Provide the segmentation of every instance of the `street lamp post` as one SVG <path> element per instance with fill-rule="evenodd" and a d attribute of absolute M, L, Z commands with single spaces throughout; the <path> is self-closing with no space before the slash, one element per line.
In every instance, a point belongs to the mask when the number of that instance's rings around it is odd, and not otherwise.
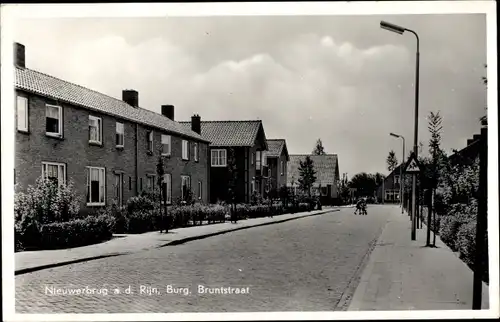
<path fill-rule="evenodd" d="M 403 168 L 405 156 L 405 138 L 402 136 L 397 134 L 391 133 L 390 134 L 391 136 L 402 139 L 403 146 L 402 147 L 402 157 L 400 169 L 400 194 L 401 212 L 403 215 L 404 211 L 404 197 L 403 199 L 404 193 L 404 187 L 403 172 Z"/>
<path fill-rule="evenodd" d="M 419 38 L 418 34 L 414 31 L 394 24 L 383 21 L 380 22 L 380 27 L 389 31 L 394 32 L 398 34 L 402 34 L 406 31 L 411 33 L 415 35 L 417 43 L 416 44 L 416 69 L 415 92 L 415 107 L 414 130 L 414 144 L 413 151 L 416 159 L 418 156 L 418 119 L 419 97 L 419 67 L 420 61 L 419 42 Z M 416 216 L 415 218 L 416 210 L 416 183 L 417 179 L 416 174 L 412 174 L 412 219 L 411 240 L 416 240 Z"/>

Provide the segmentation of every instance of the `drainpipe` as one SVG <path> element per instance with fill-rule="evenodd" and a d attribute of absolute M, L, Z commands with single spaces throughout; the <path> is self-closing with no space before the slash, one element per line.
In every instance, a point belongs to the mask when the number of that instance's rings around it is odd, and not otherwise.
<path fill-rule="evenodd" d="M 135 156 L 135 179 L 136 185 L 135 183 L 136 189 L 136 195 L 137 197 L 139 193 L 139 189 L 138 162 L 138 154 L 139 150 L 138 145 L 139 137 L 138 139 L 139 133 L 139 126 L 136 122 L 136 138 L 135 142 L 136 147 Z"/>

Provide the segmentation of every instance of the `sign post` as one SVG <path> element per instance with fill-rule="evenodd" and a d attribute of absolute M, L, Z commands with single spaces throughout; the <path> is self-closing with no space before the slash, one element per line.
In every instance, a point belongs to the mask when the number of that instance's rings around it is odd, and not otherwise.
<path fill-rule="evenodd" d="M 420 173 L 420 165 L 414 153 L 412 153 L 405 167 L 404 172 L 413 175 L 412 193 L 411 226 L 411 240 L 416 240 L 416 184 L 417 174 Z"/>

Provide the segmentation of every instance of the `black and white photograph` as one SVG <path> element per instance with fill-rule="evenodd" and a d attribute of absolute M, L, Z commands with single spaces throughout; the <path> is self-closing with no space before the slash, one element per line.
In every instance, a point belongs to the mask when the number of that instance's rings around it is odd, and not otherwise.
<path fill-rule="evenodd" d="M 96 320 L 192 320 L 361 319 L 499 317 L 498 232 L 498 151 L 496 3 L 492 1 L 366 2 L 22 4 L 1 6 L 1 55 L 3 307 L 5 321 Z"/>

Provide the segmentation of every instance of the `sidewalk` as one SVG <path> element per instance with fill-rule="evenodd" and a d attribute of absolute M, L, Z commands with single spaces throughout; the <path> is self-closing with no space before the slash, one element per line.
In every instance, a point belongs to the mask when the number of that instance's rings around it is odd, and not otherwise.
<path fill-rule="evenodd" d="M 386 207 L 390 213 L 389 220 L 379 238 L 362 274 L 360 282 L 354 294 L 348 310 L 353 311 L 386 310 L 472 310 L 473 271 L 464 263 L 437 236 L 436 241 L 437 248 L 428 248 L 424 247 L 426 240 L 426 225 L 421 229 L 417 229 L 416 241 L 411 241 L 409 216 L 400 213 L 400 207 Z M 489 305 L 488 286 L 483 283 L 482 309 L 488 309 Z"/>
<path fill-rule="evenodd" d="M 321 210 L 292 214 L 281 215 L 271 218 L 267 217 L 261 218 L 242 220 L 235 224 L 228 222 L 216 224 L 173 229 L 166 234 L 161 234 L 157 231 L 140 234 L 118 235 L 109 241 L 98 244 L 68 249 L 53 250 L 28 251 L 15 253 L 15 275 L 22 274 L 38 270 L 79 262 L 111 256 L 123 255 L 165 246 L 180 244 L 186 242 L 242 229 L 287 221 L 339 210 L 338 208 L 329 208 L 325 207 Z"/>

